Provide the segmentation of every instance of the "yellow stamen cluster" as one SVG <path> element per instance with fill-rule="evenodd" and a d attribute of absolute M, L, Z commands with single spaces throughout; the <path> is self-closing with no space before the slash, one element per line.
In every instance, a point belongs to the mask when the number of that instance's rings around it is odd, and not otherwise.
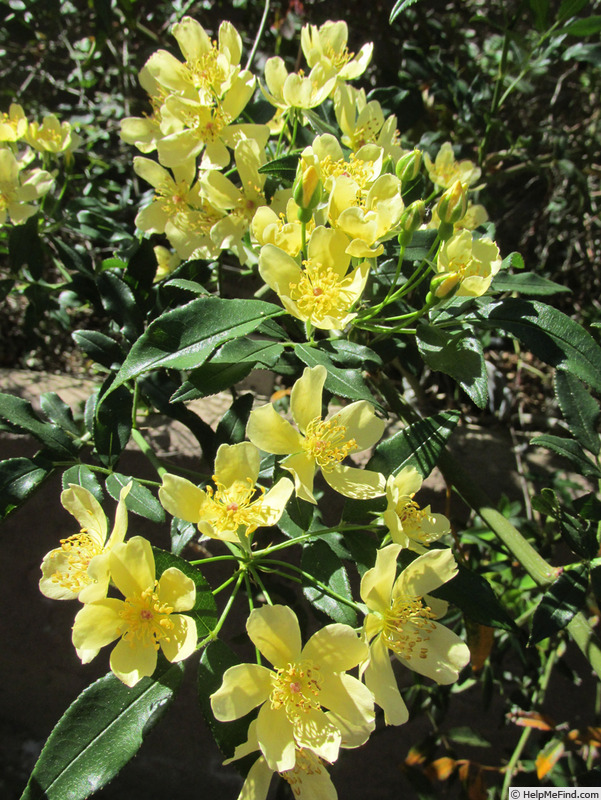
<path fill-rule="evenodd" d="M 60 549 L 53 552 L 50 558 L 56 558 L 62 551 L 67 554 L 68 569 L 54 572 L 50 580 L 70 591 L 79 591 L 86 585 L 92 582 L 87 573 L 87 569 L 92 558 L 102 552 L 102 548 L 95 542 L 84 528 L 79 533 L 60 541 Z"/>
<path fill-rule="evenodd" d="M 291 721 L 300 714 L 319 709 L 321 704 L 318 699 L 321 688 L 321 679 L 318 668 L 309 660 L 296 663 L 290 663 L 284 668 L 278 669 L 272 677 L 273 687 L 270 697 L 271 707 L 276 710 L 283 708 Z"/>
<path fill-rule="evenodd" d="M 349 52 L 348 47 L 346 47 L 342 50 L 336 51 L 330 43 L 324 49 L 324 55 L 331 63 L 337 71 L 340 71 L 348 62 L 354 58 L 355 54 L 354 52 Z"/>
<path fill-rule="evenodd" d="M 305 776 L 320 774 L 323 770 L 322 760 L 311 751 L 305 748 L 299 748 L 296 752 L 296 762 L 294 768 L 280 773 L 281 777 L 288 782 L 295 797 L 300 798 L 302 793 L 302 786 Z"/>
<path fill-rule="evenodd" d="M 354 439 L 346 439 L 346 426 L 336 424 L 334 420 L 323 421 L 320 417 L 316 417 L 307 426 L 305 434 L 304 447 L 305 451 L 314 458 L 319 467 L 323 470 L 331 469 L 342 461 L 348 454 L 356 449 L 357 445 Z"/>
<path fill-rule="evenodd" d="M 431 621 L 434 615 L 429 607 L 424 605 L 421 598 L 410 599 L 404 598 L 398 598 L 392 605 L 389 611 L 385 613 L 382 634 L 387 647 L 400 657 L 406 659 L 413 657 L 427 658 L 427 643 L 431 632 L 435 630 L 435 626 Z"/>
<path fill-rule="evenodd" d="M 190 80 L 196 89 L 206 91 L 217 97 L 222 93 L 222 87 L 229 75 L 229 69 L 224 68 L 217 46 L 216 42 L 213 40 L 211 50 L 202 54 L 201 57 L 187 62 L 186 65 Z"/>
<path fill-rule="evenodd" d="M 334 161 L 328 154 L 320 163 L 320 167 L 324 179 L 331 177 L 346 176 L 352 178 L 359 186 L 361 190 L 365 190 L 369 182 L 373 182 L 373 161 L 365 161 L 359 158 L 353 153 L 351 153 L 349 162 L 342 159 Z"/>
<path fill-rule="evenodd" d="M 299 283 L 290 283 L 290 297 L 297 305 L 302 314 L 320 319 L 327 315 L 338 316 L 346 314 L 349 309 L 349 302 L 347 294 L 340 286 L 340 276 L 330 267 L 326 267 L 318 263 L 304 261 L 303 265 L 308 268 L 302 271 Z"/>
<path fill-rule="evenodd" d="M 168 633 L 174 628 L 173 623 L 168 616 L 173 612 L 173 608 L 164 603 L 160 603 L 157 592 L 150 588 L 138 595 L 125 600 L 119 615 L 123 620 L 123 639 L 129 642 L 130 646 L 134 647 L 137 640 L 141 640 L 144 646 L 153 645 L 155 649 L 159 649 L 159 640 L 164 639 L 169 642 Z M 154 589 L 158 587 L 158 582 L 154 581 Z"/>
<path fill-rule="evenodd" d="M 217 530 L 234 530 L 241 526 L 246 527 L 246 533 L 250 534 L 259 527 L 268 524 L 268 512 L 263 507 L 263 497 L 266 491 L 261 487 L 257 487 L 250 478 L 247 478 L 248 486 L 245 490 L 238 481 L 233 487 L 227 488 L 217 480 L 217 476 L 212 476 L 217 488 L 215 492 L 209 485 L 205 490 L 213 504 L 213 511 L 217 518 L 213 524 Z M 252 499 L 256 487 L 260 494 L 255 500 Z"/>

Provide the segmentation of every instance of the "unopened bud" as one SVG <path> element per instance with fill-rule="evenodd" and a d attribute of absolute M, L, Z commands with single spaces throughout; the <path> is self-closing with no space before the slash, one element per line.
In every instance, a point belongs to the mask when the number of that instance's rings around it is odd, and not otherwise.
<path fill-rule="evenodd" d="M 407 246 L 413 237 L 414 232 L 419 228 L 423 221 L 425 213 L 425 202 L 422 200 L 417 200 L 410 204 L 404 211 L 401 217 L 400 222 L 401 231 L 398 238 L 399 244 L 403 246 Z"/>
<path fill-rule="evenodd" d="M 311 219 L 312 213 L 308 214 L 308 219 L 302 219 L 310 212 L 318 205 L 321 199 L 322 187 L 320 179 L 316 169 L 313 165 L 303 167 L 302 161 L 298 173 L 293 186 L 293 198 L 299 207 L 299 211 L 298 215 L 300 220 L 307 222 Z M 301 216 L 301 212 L 308 212 L 306 213 Z"/>
<path fill-rule="evenodd" d="M 468 207 L 467 189 L 458 179 L 450 188 L 445 191 L 439 200 L 436 207 L 436 211 L 441 222 L 453 225 L 464 217 Z"/>
<path fill-rule="evenodd" d="M 460 279 L 457 273 L 443 273 L 436 276 L 431 280 L 430 287 L 428 294 L 432 299 L 436 297 L 438 301 L 449 299 L 455 295 L 459 288 L 460 284 Z"/>
<path fill-rule="evenodd" d="M 416 149 L 407 153 L 400 158 L 396 166 L 396 174 L 404 186 L 410 183 L 416 179 L 420 171 L 422 156 L 422 151 Z"/>
<path fill-rule="evenodd" d="M 381 170 L 381 174 L 395 174 L 395 167 L 393 159 L 389 156 L 384 159 Z"/>

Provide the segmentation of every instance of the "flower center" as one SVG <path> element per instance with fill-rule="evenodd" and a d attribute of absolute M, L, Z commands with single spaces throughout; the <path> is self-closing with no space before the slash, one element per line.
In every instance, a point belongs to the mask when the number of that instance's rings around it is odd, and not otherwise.
<path fill-rule="evenodd" d="M 435 626 L 431 621 L 434 615 L 429 607 L 424 605 L 421 597 L 416 598 L 399 598 L 394 601 L 390 609 L 384 613 L 383 629 L 382 634 L 387 647 L 400 657 L 407 660 L 413 657 L 426 658 L 428 650 L 427 645 L 430 634 L 435 630 Z"/>
<path fill-rule="evenodd" d="M 220 532 L 236 530 L 241 526 L 245 526 L 247 536 L 261 526 L 267 524 L 268 512 L 263 506 L 263 497 L 266 491 L 261 487 L 256 487 L 251 479 L 247 478 L 246 484 L 241 481 L 235 481 L 231 486 L 226 487 L 218 481 L 217 476 L 212 476 L 216 486 L 216 490 L 209 486 L 205 490 L 212 502 L 212 507 L 214 516 L 210 523 Z M 259 495 L 256 499 L 252 499 L 258 489 Z"/>
<path fill-rule="evenodd" d="M 290 663 L 284 668 L 278 669 L 272 677 L 273 688 L 270 697 L 271 707 L 276 710 L 282 707 L 285 711 L 288 718 L 292 723 L 300 715 L 320 708 L 319 696 L 321 687 L 321 677 L 318 669 L 310 660 L 294 663 Z"/>
<path fill-rule="evenodd" d="M 333 269 L 317 263 L 304 261 L 304 265 L 308 268 L 302 271 L 299 282 L 290 284 L 290 297 L 297 305 L 302 314 L 320 320 L 329 315 L 339 317 L 348 314 L 351 303 L 348 293 L 341 285 L 341 278 Z"/>
<path fill-rule="evenodd" d="M 58 584 L 69 591 L 78 592 L 87 585 L 91 583 L 91 579 L 87 573 L 88 566 L 93 557 L 101 553 L 102 549 L 87 532 L 85 528 L 79 533 L 60 541 L 61 548 L 53 552 L 52 557 L 56 558 L 61 551 L 67 554 L 67 569 L 57 570 L 51 577 L 52 582 Z"/>
<path fill-rule="evenodd" d="M 323 421 L 320 417 L 316 417 L 307 425 L 303 447 L 308 454 L 313 457 L 320 468 L 326 471 L 330 470 L 339 463 L 351 452 L 356 449 L 357 444 L 354 438 L 346 439 L 346 426 L 336 424 L 334 419 Z"/>
<path fill-rule="evenodd" d="M 125 599 L 119 616 L 123 619 L 123 639 L 129 643 L 132 647 L 139 643 L 146 647 L 152 646 L 156 649 L 160 648 L 158 642 L 162 639 L 169 641 L 169 632 L 175 627 L 169 617 L 174 608 L 160 602 L 156 590 L 159 582 L 155 581 L 154 586 L 133 597 Z"/>

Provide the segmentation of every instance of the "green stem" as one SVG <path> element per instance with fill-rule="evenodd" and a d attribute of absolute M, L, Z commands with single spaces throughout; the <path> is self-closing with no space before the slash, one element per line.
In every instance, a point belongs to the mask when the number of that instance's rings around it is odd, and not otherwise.
<path fill-rule="evenodd" d="M 145 456 L 150 462 L 156 470 L 160 477 L 162 478 L 168 471 L 157 457 L 152 448 L 146 441 L 141 433 L 137 428 L 132 428 L 131 436 Z"/>
<path fill-rule="evenodd" d="M 330 533 L 343 533 L 353 531 L 361 531 L 372 530 L 378 526 L 367 524 L 365 525 L 341 525 L 324 529 L 315 530 L 273 546 L 272 546 L 253 552 L 253 560 L 260 560 L 269 556 L 274 552 L 299 544 L 309 539 L 314 538 Z"/>
<path fill-rule="evenodd" d="M 246 572 L 242 572 L 238 575 L 236 584 L 230 597 L 215 627 L 208 636 L 203 639 L 197 646 L 197 650 L 202 648 L 217 638 L 220 631 L 228 615 L 243 580 L 246 575 Z"/>
<path fill-rule="evenodd" d="M 346 605 L 363 614 L 364 610 L 359 604 L 331 590 L 329 587 L 301 568 L 289 563 L 270 559 L 265 566 L 272 564 L 282 568 L 292 570 L 298 573 L 306 580 L 310 582 L 326 594 L 336 600 Z"/>
<path fill-rule="evenodd" d="M 265 3 L 263 13 L 257 34 L 254 41 L 253 46 L 248 58 L 246 66 L 246 70 L 249 70 L 251 66 L 258 47 L 258 45 L 263 34 L 270 6 L 270 0 L 265 0 Z"/>

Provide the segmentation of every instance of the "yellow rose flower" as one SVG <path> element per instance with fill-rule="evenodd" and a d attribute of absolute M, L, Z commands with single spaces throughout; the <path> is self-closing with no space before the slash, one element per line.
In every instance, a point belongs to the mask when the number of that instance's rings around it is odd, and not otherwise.
<path fill-rule="evenodd" d="M 371 59 L 373 50 L 373 43 L 364 44 L 357 55 L 350 53 L 347 46 L 348 36 L 348 27 L 345 21 L 329 21 L 318 28 L 314 25 L 305 25 L 301 31 L 301 47 L 310 68 L 320 64 L 333 71 L 341 81 L 352 80 L 363 74 Z"/>
<path fill-rule="evenodd" d="M 436 266 L 437 280 L 435 292 L 437 297 L 444 298 L 450 295 L 475 297 L 483 295 L 489 288 L 493 278 L 501 268 L 502 262 L 497 245 L 488 237 L 473 239 L 470 231 L 462 230 L 445 242 L 438 255 Z"/>
<path fill-rule="evenodd" d="M 79 598 L 81 602 L 90 602 L 106 597 L 109 584 L 109 553 L 114 546 L 123 542 L 127 531 L 127 511 L 125 500 L 131 489 L 131 483 L 121 489 L 112 532 L 108 537 L 107 519 L 98 501 L 87 489 L 73 483 L 61 495 L 61 504 L 77 521 L 81 527 L 80 532 L 60 541 L 61 546 L 50 551 L 44 558 L 41 566 L 42 574 L 39 584 L 40 591 L 49 598 L 63 600 Z"/>
<path fill-rule="evenodd" d="M 331 93 L 336 83 L 336 77 L 331 70 L 321 64 L 316 65 L 307 76 L 296 72 L 288 73 L 283 60 L 278 56 L 268 59 L 265 65 L 265 73 L 266 89 L 262 87 L 262 91 L 267 100 L 277 108 L 283 111 L 291 108 L 310 109 L 321 105 Z"/>
<path fill-rule="evenodd" d="M 167 277 L 182 263 L 182 259 L 177 254 L 162 246 L 155 246 L 153 249 L 157 262 L 157 267 L 154 279 L 155 283 L 160 281 Z"/>
<path fill-rule="evenodd" d="M 127 542 L 116 545 L 110 552 L 109 561 L 111 579 L 125 599 L 107 598 L 86 604 L 75 617 L 72 640 L 82 664 L 89 663 L 98 653 L 101 648 L 119 639 L 110 656 L 110 666 L 115 676 L 128 686 L 133 688 L 142 678 L 154 674 L 157 661 L 157 652 L 159 647 L 169 662 L 175 663 L 187 658 L 195 651 L 197 640 L 196 622 L 192 617 L 179 613 L 193 608 L 196 597 L 195 583 L 176 567 L 169 568 L 156 580 L 154 557 L 150 543 L 142 537 L 134 537 Z"/>
<path fill-rule="evenodd" d="M 225 671 L 221 687 L 211 697 L 211 706 L 216 719 L 223 722 L 238 719 L 260 705 L 256 726 L 256 736 L 259 748 L 269 769 L 280 773 L 296 769 L 298 748 L 305 749 L 319 758 L 331 762 L 336 761 L 342 742 L 342 730 L 351 729 L 357 742 L 365 742 L 374 728 L 373 699 L 370 691 L 357 679 L 345 673 L 367 657 L 367 646 L 349 625 L 337 624 L 328 625 L 315 633 L 303 648 L 298 620 L 290 608 L 279 605 L 261 607 L 251 612 L 246 626 L 249 637 L 263 656 L 274 666 L 273 670 L 259 664 L 239 664 Z"/>
<path fill-rule="evenodd" d="M 430 544 L 450 532 L 450 522 L 444 515 L 431 513 L 429 505 L 422 509 L 413 499 L 414 495 L 422 487 L 422 477 L 414 467 L 405 467 L 395 476 L 389 476 L 386 488 L 387 508 L 383 513 L 382 518 L 390 532 L 393 542 L 419 553 L 424 553 Z"/>
<path fill-rule="evenodd" d="M 30 123 L 25 140 L 37 150 L 56 154 L 71 151 L 79 146 L 82 140 L 80 136 L 72 130 L 70 123 L 66 121 L 60 122 L 55 115 L 51 114 L 44 117 L 41 125 L 35 121 Z"/>
<path fill-rule="evenodd" d="M 296 800 L 337 800 L 337 793 L 322 759 L 317 756 L 309 749 L 296 747 L 295 752 L 295 763 L 293 768 L 277 772 L 290 786 Z M 266 800 L 274 772 L 267 763 L 263 755 L 259 755 L 249 771 L 237 800 Z M 254 720 L 250 723 L 247 741 L 236 747 L 233 757 L 223 762 L 228 764 L 260 750 L 256 729 L 258 723 Z M 341 747 L 345 746 L 343 741 Z"/>
<path fill-rule="evenodd" d="M 425 151 L 423 157 L 430 179 L 433 183 L 444 188 L 449 188 L 458 180 L 466 187 L 471 185 L 479 179 L 482 170 L 469 160 L 456 161 L 452 147 L 449 142 L 445 142 L 441 147 L 434 162 Z"/>
<path fill-rule="evenodd" d="M 327 372 L 323 365 L 307 368 L 292 388 L 290 402 L 291 415 L 299 430 L 278 414 L 270 403 L 251 411 L 247 428 L 247 436 L 257 446 L 266 452 L 287 456 L 280 464 L 293 475 L 297 496 L 312 503 L 317 503 L 312 493 L 315 472 L 320 469 L 327 483 L 336 491 L 346 496 L 361 499 L 371 498 L 385 494 L 385 479 L 381 474 L 368 470 L 345 466 L 341 463 L 347 456 L 371 448 L 381 437 L 386 423 L 377 417 L 371 404 L 363 400 L 351 403 L 326 420 L 322 420 L 322 395 Z"/>
<path fill-rule="evenodd" d="M 15 142 L 21 139 L 26 135 L 28 127 L 28 122 L 21 105 L 12 103 L 9 108 L 8 113 L 0 113 L 0 142 Z"/>
<path fill-rule="evenodd" d="M 343 144 L 355 152 L 367 144 L 375 144 L 382 148 L 385 158 L 391 158 L 395 164 L 406 151 L 400 146 L 400 135 L 396 116 L 391 115 L 385 119 L 379 102 L 374 100 L 368 102 L 364 90 L 358 90 L 345 84 L 337 86 L 334 102 L 334 108 L 337 121 L 343 135 L 341 140 Z"/>
<path fill-rule="evenodd" d="M 283 251 L 293 258 L 297 257 L 302 247 L 302 238 L 301 223 L 298 218 L 298 211 L 299 207 L 291 197 L 286 206 L 286 211 L 277 214 L 272 206 L 261 205 L 256 211 L 251 222 L 250 228 L 253 239 L 261 246 L 271 244 Z M 309 234 L 315 226 L 312 221 L 306 226 Z"/>
<path fill-rule="evenodd" d="M 362 295 L 369 275 L 369 264 L 364 261 L 348 274 L 351 257 L 346 251 L 351 241 L 342 233 L 319 225 L 311 235 L 308 245 L 308 257 L 301 268 L 295 259 L 282 249 L 270 244 L 261 247 L 259 259 L 259 271 L 262 278 L 279 297 L 286 310 L 293 316 L 318 328 L 328 330 L 342 330 L 357 314 L 350 310 Z"/>
<path fill-rule="evenodd" d="M 49 172 L 39 169 L 23 170 L 21 164 L 9 149 L 0 147 L 0 226 L 4 225 L 8 218 L 13 225 L 18 225 L 23 223 L 37 212 L 39 208 L 31 203 L 47 193 L 52 187 L 54 183 L 54 178 Z"/>
<path fill-rule="evenodd" d="M 453 578 L 456 572 L 456 562 L 450 550 L 432 550 L 418 557 L 396 578 L 397 558 L 401 550 L 400 545 L 392 544 L 378 551 L 375 566 L 364 574 L 360 589 L 361 597 L 368 610 L 364 625 L 365 636 L 370 643 L 368 661 L 362 668 L 364 681 L 374 694 L 376 704 L 383 708 L 387 724 L 399 725 L 407 721 L 408 711 L 397 687 L 390 660 L 390 651 L 404 666 L 441 684 L 448 684 L 457 680 L 459 672 L 469 661 L 470 655 L 467 645 L 452 631 L 435 621 L 446 613 L 447 604 L 428 595 L 432 591 Z"/>
<path fill-rule="evenodd" d="M 212 538 L 239 543 L 239 534 L 248 537 L 258 528 L 275 525 L 281 516 L 294 488 L 289 478 L 282 478 L 266 493 L 260 488 L 258 497 L 256 484 L 260 469 L 260 452 L 254 445 L 247 441 L 233 445 L 224 444 L 219 447 L 215 462 L 215 474 L 213 478 L 216 488 L 207 487 L 204 491 L 185 479 L 171 474 L 165 474 L 159 494 L 159 500 L 168 513 L 197 525 L 200 532 Z"/>

